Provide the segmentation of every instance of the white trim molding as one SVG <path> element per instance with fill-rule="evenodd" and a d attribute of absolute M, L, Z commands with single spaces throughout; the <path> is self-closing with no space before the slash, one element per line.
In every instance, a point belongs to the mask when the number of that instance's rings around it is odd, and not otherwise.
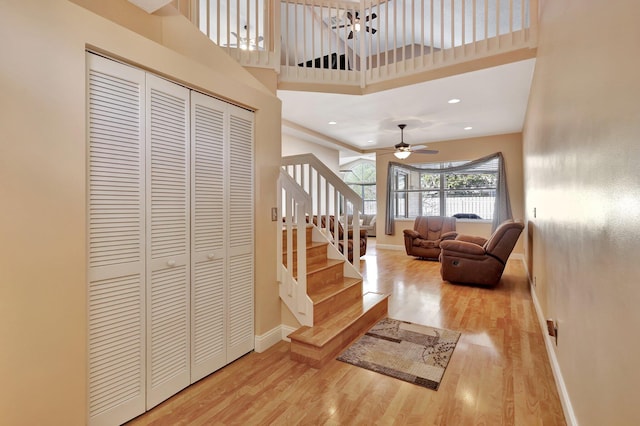
<path fill-rule="evenodd" d="M 255 335 L 255 352 L 261 353 L 267 350 L 271 347 L 283 340 L 289 342 L 290 340 L 287 336 L 293 332 L 297 329 L 293 327 L 284 325 L 280 325 L 268 331 L 264 335 Z"/>
<path fill-rule="evenodd" d="M 262 353 L 282 340 L 281 326 L 277 326 L 264 334 L 255 336 L 255 352 Z"/>
<path fill-rule="evenodd" d="M 554 343 L 554 339 L 548 335 L 546 321 L 537 297 L 535 289 L 532 282 L 528 279 L 532 298 L 543 338 L 551 366 L 564 415 L 568 426 L 578 426 L 578 422 L 573 409 L 568 391 L 566 387 L 555 351 L 553 347 Z M 526 262 L 523 261 L 527 277 L 530 277 Z"/>

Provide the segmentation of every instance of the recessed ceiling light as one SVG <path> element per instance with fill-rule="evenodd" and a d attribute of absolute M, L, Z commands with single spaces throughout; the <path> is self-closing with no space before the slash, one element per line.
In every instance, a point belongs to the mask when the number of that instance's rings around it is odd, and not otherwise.
<path fill-rule="evenodd" d="M 447 101 L 449 102 L 447 103 L 451 104 L 455 104 L 461 102 L 461 100 L 457 98 L 453 98 Z"/>
<path fill-rule="evenodd" d="M 369 140 L 368 139 L 367 144 L 372 145 L 370 144 L 374 144 L 374 141 L 373 140 Z"/>
<path fill-rule="evenodd" d="M 335 121 L 329 121 L 328 124 L 330 125 L 334 125 L 338 123 Z"/>
<path fill-rule="evenodd" d="M 467 126 L 463 128 L 465 129 L 463 130 L 470 130 L 474 128 L 471 126 Z"/>

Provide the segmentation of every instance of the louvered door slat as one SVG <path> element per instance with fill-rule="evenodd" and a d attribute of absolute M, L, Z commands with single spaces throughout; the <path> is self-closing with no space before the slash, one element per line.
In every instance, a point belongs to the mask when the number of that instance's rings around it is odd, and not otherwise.
<path fill-rule="evenodd" d="M 119 424 L 144 412 L 145 407 L 144 330 L 145 324 L 144 211 L 144 158 L 145 124 L 143 119 L 144 103 L 144 73 L 89 54 L 87 58 L 88 68 L 89 189 L 88 222 L 89 245 L 88 322 L 89 381 L 89 421 L 90 425 Z"/>
<path fill-rule="evenodd" d="M 254 331 L 253 327 L 254 295 L 254 206 L 253 113 L 234 106 L 229 106 L 229 177 L 229 224 L 227 273 L 228 287 L 227 308 L 228 314 L 227 359 L 228 363 L 254 349 Z"/>
<path fill-rule="evenodd" d="M 246 235 L 253 235 L 253 131 L 252 114 L 247 111 L 234 107 L 229 122 L 230 172 L 230 180 L 229 205 L 230 209 L 229 222 L 229 245 L 233 254 L 239 249 L 248 247 Z"/>
<path fill-rule="evenodd" d="M 147 173 L 147 304 L 147 410 L 189 385 L 190 381 L 189 349 L 190 315 L 189 262 L 190 241 L 189 192 L 189 91 L 182 87 L 153 76 L 147 75 Z"/>
<path fill-rule="evenodd" d="M 192 129 L 192 301 L 192 348 L 191 359 L 192 365 L 191 380 L 195 382 L 226 364 L 225 299 L 225 278 L 224 274 L 226 258 L 225 245 L 226 238 L 225 233 L 226 216 L 225 211 L 225 165 L 224 134 L 225 104 L 217 100 L 198 93 L 192 93 L 191 109 Z"/>

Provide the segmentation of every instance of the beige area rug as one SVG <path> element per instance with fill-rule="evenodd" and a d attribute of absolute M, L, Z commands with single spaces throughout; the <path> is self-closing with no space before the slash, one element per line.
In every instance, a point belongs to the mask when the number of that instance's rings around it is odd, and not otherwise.
<path fill-rule="evenodd" d="M 385 318 L 379 322 L 362 337 L 343 352 L 337 359 L 351 364 L 434 390 L 438 389 L 446 368 L 460 336 L 459 332 L 452 331 Z"/>

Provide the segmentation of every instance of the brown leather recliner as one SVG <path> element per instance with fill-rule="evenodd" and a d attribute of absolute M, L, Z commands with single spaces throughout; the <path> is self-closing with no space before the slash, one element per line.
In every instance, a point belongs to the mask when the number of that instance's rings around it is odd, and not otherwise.
<path fill-rule="evenodd" d="M 366 229 L 360 229 L 359 241 L 360 247 L 360 256 L 364 256 L 366 254 L 367 246 L 367 239 L 368 235 Z M 353 263 L 353 230 L 349 230 L 347 236 L 347 257 L 350 263 Z M 338 240 L 339 238 L 338 247 L 340 252 L 344 254 L 343 240 L 344 238 L 344 229 L 339 220 L 338 222 Z M 329 215 L 329 229 L 333 234 L 334 228 L 334 215 Z M 321 228 L 326 228 L 326 216 L 321 214 Z M 313 223 L 317 226 L 317 216 L 313 216 Z"/>
<path fill-rule="evenodd" d="M 407 255 L 425 258 L 438 259 L 440 252 L 440 243 L 445 240 L 453 240 L 456 236 L 456 218 L 452 217 L 434 216 L 419 216 L 415 219 L 413 231 L 408 229 L 403 230 L 404 234 L 405 247 Z"/>
<path fill-rule="evenodd" d="M 522 222 L 507 220 L 497 227 L 489 239 L 464 235 L 458 235 L 455 240 L 444 241 L 440 243 L 441 253 L 440 258 L 442 279 L 450 282 L 459 283 L 485 285 L 494 285 L 498 283 L 504 270 L 506 262 L 516 243 L 524 227 Z"/>

